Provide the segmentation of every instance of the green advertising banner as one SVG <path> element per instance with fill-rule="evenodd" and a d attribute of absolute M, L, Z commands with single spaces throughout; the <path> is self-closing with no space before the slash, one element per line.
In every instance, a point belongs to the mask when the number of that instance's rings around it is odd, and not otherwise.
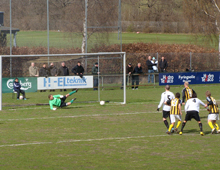
<path fill-rule="evenodd" d="M 26 92 L 37 92 L 37 78 L 35 77 L 18 77 L 19 82 L 21 85 L 21 89 L 25 91 Z M 13 91 L 13 87 L 14 79 L 16 78 L 2 78 L 2 93 L 12 93 Z"/>

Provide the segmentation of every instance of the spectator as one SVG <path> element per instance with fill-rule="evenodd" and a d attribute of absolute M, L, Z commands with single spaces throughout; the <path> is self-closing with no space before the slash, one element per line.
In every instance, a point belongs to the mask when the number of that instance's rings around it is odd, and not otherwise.
<path fill-rule="evenodd" d="M 166 70 L 168 66 L 168 65 L 167 61 L 166 61 L 164 56 L 163 55 L 159 63 L 160 71 L 162 72 L 166 72 Z"/>
<path fill-rule="evenodd" d="M 93 66 L 92 71 L 93 76 L 94 74 L 93 78 L 94 84 L 94 90 L 98 90 L 97 86 L 98 88 L 98 76 L 96 75 L 100 74 L 98 66 L 98 64 L 96 61 L 95 66 Z"/>
<path fill-rule="evenodd" d="M 39 72 L 39 76 L 42 77 L 48 77 L 49 73 L 48 69 L 46 68 L 46 64 L 44 63 L 42 68 L 40 68 Z M 46 90 L 40 90 L 40 92 L 46 92 Z"/>
<path fill-rule="evenodd" d="M 131 75 L 133 72 L 133 68 L 131 63 L 129 63 L 126 69 L 126 75 L 127 73 L 126 78 L 126 84 L 127 86 L 128 79 L 129 77 L 129 81 L 131 79 Z M 123 84 L 124 86 L 123 78 L 122 81 L 122 85 L 121 89 L 123 89 Z"/>
<path fill-rule="evenodd" d="M 61 66 L 58 71 L 58 76 L 69 76 L 69 70 L 66 66 L 64 61 L 63 63 L 62 61 Z M 62 90 L 63 89 L 59 90 L 62 91 Z M 66 89 L 63 90 L 66 91 Z"/>
<path fill-rule="evenodd" d="M 30 67 L 29 68 L 29 72 L 30 76 L 38 77 L 39 75 L 38 68 L 36 67 L 34 62 L 32 62 Z"/>
<path fill-rule="evenodd" d="M 81 65 L 81 63 L 79 60 L 77 64 L 71 71 L 76 75 L 78 75 L 82 78 L 83 77 L 84 69 Z"/>
<path fill-rule="evenodd" d="M 48 69 L 46 68 L 46 64 L 43 64 L 43 66 L 44 67 L 40 68 L 39 72 L 39 76 L 42 77 L 48 77 L 49 73 Z"/>
<path fill-rule="evenodd" d="M 52 76 L 57 76 L 58 74 L 58 68 L 57 70 L 56 65 L 55 67 L 53 61 L 50 65 L 49 70 L 49 75 Z"/>
<path fill-rule="evenodd" d="M 152 59 L 152 63 L 157 65 L 152 66 L 154 67 L 153 68 L 154 72 L 158 72 L 157 64 L 158 62 L 155 58 L 154 56 Z"/>
<path fill-rule="evenodd" d="M 143 73 L 141 65 L 141 63 L 138 63 L 138 64 L 135 68 L 133 72 L 135 74 L 133 75 L 132 76 L 132 90 L 134 90 L 134 83 L 136 83 L 136 85 L 135 89 L 138 90 L 139 82 L 139 74 Z"/>
<path fill-rule="evenodd" d="M 151 82 L 154 83 L 154 75 L 149 73 L 154 73 L 153 66 L 157 65 L 155 64 L 152 63 L 152 58 L 153 57 L 149 56 L 147 62 L 146 63 L 148 67 L 148 83 L 150 83 L 150 76 L 151 78 Z"/>
<path fill-rule="evenodd" d="M 55 67 L 53 61 L 50 65 L 49 70 L 49 75 L 52 76 L 57 76 L 58 74 L 58 68 L 57 70 L 56 65 Z M 54 90 L 50 90 L 50 92 L 52 91 L 56 91 Z"/>
<path fill-rule="evenodd" d="M 25 93 L 25 91 L 21 90 L 21 86 L 18 80 L 18 78 L 15 78 L 15 80 L 13 86 L 14 91 L 17 92 L 17 100 L 19 100 L 20 93 L 22 93 L 23 97 L 23 100 L 26 100 Z"/>

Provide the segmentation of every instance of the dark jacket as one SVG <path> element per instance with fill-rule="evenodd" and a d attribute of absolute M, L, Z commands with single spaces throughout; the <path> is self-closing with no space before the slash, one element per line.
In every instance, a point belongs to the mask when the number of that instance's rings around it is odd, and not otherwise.
<path fill-rule="evenodd" d="M 130 71 L 132 74 L 133 70 L 133 67 L 132 66 L 130 67 L 127 66 L 126 73 L 128 74 Z"/>
<path fill-rule="evenodd" d="M 62 67 L 64 66 L 61 66 L 58 71 L 58 76 L 68 76 L 69 74 L 69 70 L 66 66 Z"/>
<path fill-rule="evenodd" d="M 71 70 L 73 74 L 74 72 L 75 76 L 78 72 L 78 74 L 82 73 L 83 75 L 84 71 L 84 69 L 81 65 L 79 66 L 77 65 Z"/>
<path fill-rule="evenodd" d="M 94 66 L 93 65 L 92 72 L 93 75 L 98 75 L 98 67 Z"/>
<path fill-rule="evenodd" d="M 162 58 L 159 63 L 159 66 L 161 70 L 163 70 L 167 68 L 168 66 L 168 64 L 166 60 L 164 58 L 164 61 L 162 61 Z"/>
<path fill-rule="evenodd" d="M 138 66 L 136 66 L 133 72 L 135 74 L 139 74 L 143 73 L 142 68 L 143 67 L 138 68 Z"/>
<path fill-rule="evenodd" d="M 39 76 L 44 77 L 48 76 L 49 74 L 49 72 L 47 68 L 41 67 L 43 68 L 40 68 L 39 72 Z"/>
<path fill-rule="evenodd" d="M 21 87 L 20 83 L 19 82 L 15 82 L 15 80 L 13 86 L 14 91 L 19 91 Z"/>
<path fill-rule="evenodd" d="M 148 67 L 148 70 L 153 70 L 153 66 L 158 64 L 154 64 L 150 61 L 152 60 L 147 60 L 146 63 Z"/>
<path fill-rule="evenodd" d="M 49 69 L 49 76 L 53 76 L 58 75 L 58 69 L 54 66 L 50 66 Z"/>

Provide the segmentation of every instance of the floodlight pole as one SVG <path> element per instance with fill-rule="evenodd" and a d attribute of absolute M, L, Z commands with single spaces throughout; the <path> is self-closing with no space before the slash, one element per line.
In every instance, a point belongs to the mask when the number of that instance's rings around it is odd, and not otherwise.
<path fill-rule="evenodd" d="M 10 55 L 12 55 L 12 21 L 11 8 L 11 0 L 10 1 Z M 12 77 L 12 59 L 10 56 L 10 77 Z"/>
<path fill-rule="evenodd" d="M 123 70 L 123 75 L 124 89 L 123 87 L 124 91 L 124 102 L 121 104 L 126 104 L 126 53 L 124 53 L 123 58 L 123 68 L 124 72 Z"/>
<path fill-rule="evenodd" d="M 47 42 L 48 50 L 48 54 L 50 54 L 50 49 L 49 44 L 50 46 L 49 39 L 49 0 L 47 0 Z M 48 67 L 49 65 L 49 56 L 48 58 Z"/>

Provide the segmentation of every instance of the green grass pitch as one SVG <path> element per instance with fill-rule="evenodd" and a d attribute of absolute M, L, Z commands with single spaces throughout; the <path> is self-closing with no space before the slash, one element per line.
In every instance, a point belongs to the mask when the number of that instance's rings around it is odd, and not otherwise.
<path fill-rule="evenodd" d="M 0 118 L 0 133 L 1 137 L 0 146 L 1 153 L 0 160 L 0 170 L 17 169 L 25 170 L 42 169 L 48 170 L 61 169 L 99 169 L 103 170 L 112 169 L 178 169 L 218 169 L 219 165 L 219 154 L 220 150 L 219 143 L 220 135 L 216 134 L 210 135 L 211 130 L 207 124 L 207 117 L 208 113 L 202 107 L 200 114 L 205 136 L 199 136 L 199 127 L 195 119 L 187 123 L 184 129 L 182 136 L 175 134 L 170 136 L 165 133 L 166 129 L 162 121 L 162 107 L 159 112 L 156 111 L 160 98 L 161 93 L 164 91 L 164 87 L 141 87 L 137 90 L 127 89 L 127 105 L 110 102 L 122 100 L 122 90 L 118 89 L 110 90 L 105 90 L 101 92 L 101 99 L 111 101 L 102 106 L 95 102 L 85 103 L 83 101 L 93 101 L 97 100 L 97 92 L 90 90 L 81 89 L 72 96 L 77 98 L 76 102 L 69 107 L 52 111 L 49 110 L 49 106 L 28 106 L 25 104 L 48 103 L 47 96 L 50 92 L 40 93 L 27 93 L 27 101 L 12 99 L 12 94 L 3 94 L 3 107 Z M 192 88 L 197 92 L 198 96 L 201 100 L 205 101 L 205 91 L 210 89 L 214 98 L 219 101 L 220 97 L 219 85 L 193 85 Z M 172 92 L 181 92 L 183 86 L 170 87 Z M 66 94 L 58 91 L 52 94 Z"/>
<path fill-rule="evenodd" d="M 142 33 L 138 34 L 136 33 L 122 33 L 122 44 L 142 42 L 147 43 L 173 44 L 190 44 L 203 45 L 207 46 L 207 44 L 204 44 L 204 40 L 201 36 L 197 36 L 197 38 L 192 34 L 170 34 Z M 82 40 L 82 34 L 78 33 L 59 32 L 55 31 L 50 31 L 50 40 L 49 38 L 50 43 L 50 47 L 61 48 L 73 48 L 71 47 L 77 48 L 75 47 L 81 48 Z M 20 31 L 17 35 L 17 46 L 21 47 L 24 46 L 30 47 L 39 46 L 43 46 L 47 47 L 47 32 L 45 31 Z M 118 34 L 113 32 L 109 33 L 108 34 L 108 42 L 105 36 L 104 37 L 104 38 L 95 33 L 88 39 L 88 49 L 91 49 L 96 43 L 99 44 L 107 44 L 105 45 L 114 44 L 120 44 L 120 40 L 118 40 Z M 212 43 L 209 45 L 213 48 L 219 49 L 218 48 L 218 44 Z M 10 37 L 8 33 L 7 38 L 7 46 L 11 45 L 10 44 Z"/>

